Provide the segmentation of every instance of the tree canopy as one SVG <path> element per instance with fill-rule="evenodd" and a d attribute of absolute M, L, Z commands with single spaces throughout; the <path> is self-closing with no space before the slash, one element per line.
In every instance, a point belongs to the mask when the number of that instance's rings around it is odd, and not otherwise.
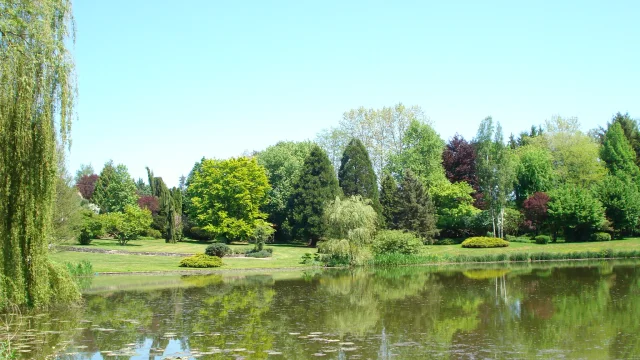
<path fill-rule="evenodd" d="M 257 163 L 255 158 L 240 157 L 225 160 L 205 159 L 194 172 L 187 190 L 187 195 L 190 200 L 189 214 L 192 218 L 202 229 L 216 238 L 220 238 L 227 241 L 240 240 L 248 240 L 253 233 L 256 226 L 263 223 L 267 216 L 261 209 L 266 203 L 269 184 L 265 169 Z"/>
<path fill-rule="evenodd" d="M 94 203 L 99 206 L 101 213 L 122 212 L 127 205 L 133 205 L 137 204 L 136 186 L 125 165 L 121 164 L 114 166 L 112 159 L 106 163 L 99 176 L 92 198 Z"/>

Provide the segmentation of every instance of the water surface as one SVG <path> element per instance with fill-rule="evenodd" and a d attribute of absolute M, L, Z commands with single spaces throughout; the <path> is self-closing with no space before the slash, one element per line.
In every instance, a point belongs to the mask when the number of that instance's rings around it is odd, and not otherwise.
<path fill-rule="evenodd" d="M 46 313 L 26 316 L 20 325 L 11 324 L 12 344 L 23 358 L 96 359 L 161 359 L 165 358 L 202 359 L 410 359 L 440 358 L 463 359 L 494 358 L 558 358 L 607 359 L 640 358 L 640 264 L 631 262 L 594 263 L 458 267 L 413 267 L 332 271 L 315 270 L 293 273 L 212 275 L 206 276 L 97 277 L 84 295 L 84 306 L 76 309 L 60 309 Z"/>

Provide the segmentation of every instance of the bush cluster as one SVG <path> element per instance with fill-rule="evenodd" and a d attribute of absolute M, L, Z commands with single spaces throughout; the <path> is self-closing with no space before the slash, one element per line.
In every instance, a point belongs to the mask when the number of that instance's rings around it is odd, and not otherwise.
<path fill-rule="evenodd" d="M 272 255 L 272 251 L 267 251 L 271 249 L 267 249 L 265 250 L 255 251 L 251 251 L 246 253 L 245 256 L 249 257 L 258 258 L 264 258 L 271 257 Z"/>
<path fill-rule="evenodd" d="M 423 242 L 412 233 L 405 232 L 398 230 L 386 230 L 380 232 L 375 236 L 372 248 L 374 254 L 388 254 L 392 253 L 407 254 L 415 254 L 419 253 L 422 246 L 423 246 Z"/>
<path fill-rule="evenodd" d="M 198 254 L 182 259 L 179 266 L 181 267 L 198 268 L 207 268 L 218 267 L 223 266 L 222 259 L 216 256 L 211 256 L 204 254 Z"/>
<path fill-rule="evenodd" d="M 602 232 L 598 232 L 593 234 L 592 234 L 590 238 L 590 241 L 610 241 L 611 239 L 611 235 L 608 233 Z"/>
<path fill-rule="evenodd" d="M 505 247 L 509 247 L 509 242 L 502 239 L 489 237 L 471 237 L 462 242 L 462 248 L 488 248 Z"/>
<path fill-rule="evenodd" d="M 545 235 L 539 235 L 534 238 L 534 239 L 537 244 L 548 244 L 550 241 L 551 240 L 549 236 Z"/>
<path fill-rule="evenodd" d="M 154 238 L 155 239 L 159 239 L 163 238 L 163 237 L 162 233 L 158 230 L 153 228 L 149 228 L 145 231 L 145 235 L 148 237 Z"/>
<path fill-rule="evenodd" d="M 452 239 L 448 238 L 444 238 L 444 239 L 437 240 L 434 244 L 435 245 L 454 245 L 457 243 Z"/>
<path fill-rule="evenodd" d="M 220 258 L 222 258 L 225 256 L 233 253 L 232 249 L 230 247 L 223 243 L 214 243 L 210 245 L 205 249 L 205 254 L 211 256 L 216 256 Z"/>

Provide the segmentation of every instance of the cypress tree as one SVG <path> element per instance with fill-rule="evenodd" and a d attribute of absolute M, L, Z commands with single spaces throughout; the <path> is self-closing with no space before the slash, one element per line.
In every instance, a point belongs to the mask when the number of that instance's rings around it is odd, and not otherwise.
<path fill-rule="evenodd" d="M 314 145 L 305 160 L 299 176 L 294 182 L 292 194 L 289 201 L 296 234 L 309 240 L 309 246 L 315 246 L 320 239 L 326 234 L 326 227 L 323 220 L 323 214 L 325 205 L 339 195 L 340 191 L 333 167 L 326 153 L 319 146 Z"/>
<path fill-rule="evenodd" d="M 422 183 L 410 170 L 406 170 L 404 174 L 402 182 L 398 192 L 398 228 L 414 233 L 426 242 L 433 243 L 435 237 L 438 233 L 436 226 L 436 222 L 435 209 L 429 195 L 426 191 Z"/>
<path fill-rule="evenodd" d="M 346 197 L 359 195 L 363 198 L 371 200 L 371 205 L 379 215 L 382 211 L 379 200 L 379 193 L 377 183 L 377 179 L 370 160 L 367 150 L 359 139 L 353 138 L 344 150 L 338 175 L 339 185 Z"/>
<path fill-rule="evenodd" d="M 387 173 L 382 179 L 380 195 L 381 212 L 384 220 L 384 226 L 389 229 L 398 229 L 398 187 L 394 177 Z"/>
<path fill-rule="evenodd" d="M 609 127 L 604 136 L 603 143 L 601 150 L 601 158 L 605 163 L 611 174 L 621 179 L 636 180 L 640 174 L 640 170 L 635 163 L 636 158 L 634 150 L 625 136 L 622 126 L 618 122 L 614 122 Z"/>

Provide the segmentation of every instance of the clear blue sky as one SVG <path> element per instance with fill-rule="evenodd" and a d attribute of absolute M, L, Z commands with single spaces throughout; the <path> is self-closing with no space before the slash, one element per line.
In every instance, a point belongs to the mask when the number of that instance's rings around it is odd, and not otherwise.
<path fill-rule="evenodd" d="M 605 124 L 617 110 L 640 119 L 640 1 L 451 1 L 149 1 L 113 0 L 109 1 L 74 1 L 78 38 L 74 49 L 79 82 L 78 119 L 73 128 L 70 169 L 73 173 L 81 163 L 91 163 L 98 172 L 107 159 L 127 165 L 134 178 L 145 176 L 144 166 L 149 166 L 170 185 L 176 185 L 179 176 L 187 173 L 202 156 L 220 158 L 240 155 L 244 150 L 260 150 L 281 140 L 313 139 L 319 130 L 337 125 L 343 112 L 356 107 L 379 108 L 399 103 L 421 106 L 445 140 L 457 132 L 473 138 L 480 120 L 489 115 L 502 123 L 506 135 L 524 130 L 554 115 L 579 117 L 584 130 Z"/>

